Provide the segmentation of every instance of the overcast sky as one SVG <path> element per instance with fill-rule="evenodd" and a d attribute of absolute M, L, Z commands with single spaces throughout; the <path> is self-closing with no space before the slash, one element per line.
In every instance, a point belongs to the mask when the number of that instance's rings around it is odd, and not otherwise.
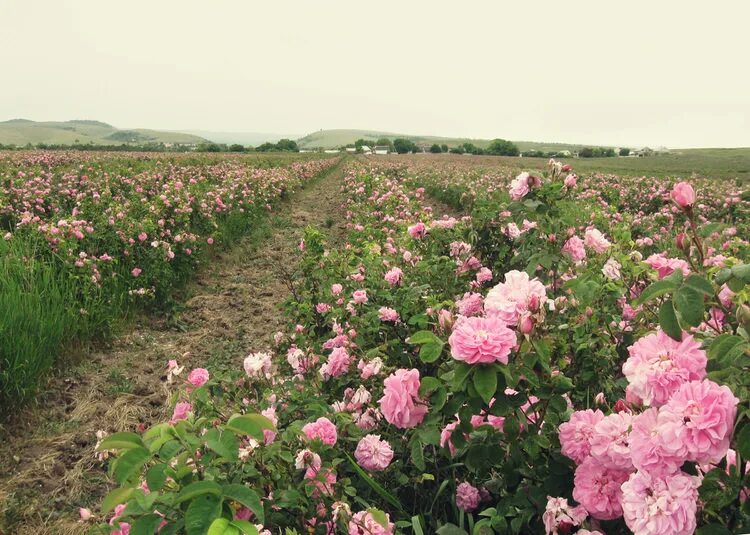
<path fill-rule="evenodd" d="M 19 118 L 38 120 L 97 119 L 122 127 L 304 134 L 326 128 L 357 128 L 416 134 L 626 145 L 663 145 L 673 147 L 750 146 L 750 44 L 747 27 L 750 16 L 750 1 L 558 1 L 333 1 L 127 0 L 0 0 L 0 120 Z"/>

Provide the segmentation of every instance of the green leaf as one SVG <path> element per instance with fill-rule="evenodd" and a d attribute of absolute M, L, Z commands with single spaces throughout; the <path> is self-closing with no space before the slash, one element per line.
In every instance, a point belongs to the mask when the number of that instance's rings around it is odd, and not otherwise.
<path fill-rule="evenodd" d="M 633 300 L 633 305 L 635 306 L 647 303 L 653 299 L 673 291 L 678 288 L 673 281 L 667 279 L 663 279 L 653 283 L 640 293 L 642 294 L 638 296 L 638 298 Z"/>
<path fill-rule="evenodd" d="M 261 442 L 264 440 L 263 429 L 273 430 L 274 426 L 270 420 L 258 414 L 248 414 L 246 415 L 236 415 L 231 417 L 224 427 L 240 435 L 248 435 Z"/>
<path fill-rule="evenodd" d="M 178 504 L 196 497 L 208 494 L 216 496 L 220 496 L 222 492 L 222 488 L 218 483 L 211 481 L 196 481 L 184 487 L 177 496 L 175 500 L 175 504 Z"/>
<path fill-rule="evenodd" d="M 419 440 L 413 440 L 411 444 L 411 459 L 413 463 L 419 470 L 424 471 L 426 470 L 426 466 L 424 458 L 423 446 Z"/>
<path fill-rule="evenodd" d="M 132 524 L 130 530 L 129 535 L 154 535 L 159 525 L 164 518 L 155 514 L 149 514 L 135 520 Z"/>
<path fill-rule="evenodd" d="M 157 464 L 148 469 L 146 476 L 146 481 L 150 491 L 155 492 L 160 490 L 163 486 L 167 477 L 165 472 L 169 467 L 165 464 Z"/>
<path fill-rule="evenodd" d="M 216 518 L 220 517 L 222 508 L 221 504 L 221 500 L 218 496 L 210 495 L 200 495 L 189 504 L 185 513 L 185 527 L 187 535 L 205 535 L 208 529 Z"/>
<path fill-rule="evenodd" d="M 419 345 L 433 343 L 443 343 L 433 332 L 425 330 L 415 332 L 415 333 L 409 336 L 408 342 L 413 345 Z"/>
<path fill-rule="evenodd" d="M 737 433 L 735 441 L 738 453 L 740 454 L 741 458 L 745 460 L 750 459 L 750 423 L 746 422 L 743 426 L 741 430 Z"/>
<path fill-rule="evenodd" d="M 497 371 L 494 365 L 482 365 L 474 372 L 473 383 L 478 393 L 485 403 L 489 403 L 497 389 Z"/>
<path fill-rule="evenodd" d="M 718 524 L 708 524 L 697 528 L 696 535 L 731 535 L 731 531 L 725 527 Z"/>
<path fill-rule="evenodd" d="M 676 292 L 674 296 L 674 307 L 682 320 L 690 326 L 697 327 L 703 321 L 705 312 L 704 298 L 702 294 L 690 287 L 686 286 L 682 286 Z"/>
<path fill-rule="evenodd" d="M 710 296 L 714 295 L 715 291 L 714 287 L 709 281 L 702 277 L 696 274 L 691 274 L 684 281 L 683 285 L 691 288 L 705 295 Z"/>
<path fill-rule="evenodd" d="M 122 503 L 126 503 L 131 496 L 135 489 L 131 488 L 122 487 L 112 490 L 103 500 L 101 506 L 102 514 L 105 515 L 111 511 L 118 505 Z"/>
<path fill-rule="evenodd" d="M 415 535 L 424 535 L 424 533 L 419 516 L 416 515 L 411 517 L 411 526 Z"/>
<path fill-rule="evenodd" d="M 378 509 L 374 508 L 370 508 L 366 511 L 368 511 L 374 520 L 384 528 L 387 529 L 389 523 L 388 518 L 384 512 Z"/>
<path fill-rule="evenodd" d="M 714 339 L 708 349 L 708 355 L 709 359 L 719 359 L 737 345 L 744 342 L 743 338 L 738 336 L 724 333 L 718 336 Z"/>
<path fill-rule="evenodd" d="M 98 451 L 109 450 L 126 450 L 138 447 L 145 447 L 144 442 L 138 434 L 130 432 L 119 432 L 108 436 L 103 439 L 98 448 Z"/>
<path fill-rule="evenodd" d="M 668 335 L 675 340 L 680 341 L 682 340 L 682 331 L 677 320 L 671 299 L 670 299 L 663 302 L 659 310 L 659 324 L 662 330 Z"/>
<path fill-rule="evenodd" d="M 225 518 L 216 518 L 211 524 L 208 530 L 207 535 L 224 535 L 225 531 L 229 525 L 230 521 Z"/>
<path fill-rule="evenodd" d="M 235 434 L 229 431 L 222 432 L 214 427 L 206 433 L 205 438 L 207 447 L 221 456 L 231 461 L 236 461 L 238 458 L 238 452 L 239 446 L 237 438 Z"/>
<path fill-rule="evenodd" d="M 391 505 L 400 511 L 404 511 L 400 501 L 374 480 L 356 463 L 348 453 L 344 452 L 351 465 L 360 477 L 380 496 Z"/>
<path fill-rule="evenodd" d="M 739 264 L 732 267 L 732 275 L 736 278 L 742 281 L 747 284 L 750 284 L 750 264 Z"/>
<path fill-rule="evenodd" d="M 421 360 L 426 363 L 430 363 L 435 362 L 439 358 L 442 353 L 444 344 L 440 342 L 438 343 L 427 343 L 421 346 L 419 354 Z"/>
<path fill-rule="evenodd" d="M 437 535 L 468 535 L 468 533 L 463 529 L 455 525 L 450 523 L 446 523 L 436 530 Z"/>
<path fill-rule="evenodd" d="M 451 381 L 451 385 L 453 389 L 457 391 L 463 391 L 465 383 L 468 376 L 472 371 L 473 367 L 464 363 L 458 363 L 455 368 L 454 375 Z"/>
<path fill-rule="evenodd" d="M 151 452 L 144 447 L 139 446 L 124 452 L 113 464 L 113 472 L 114 478 L 118 483 L 123 484 L 139 472 L 141 468 L 151 457 Z"/>
<path fill-rule="evenodd" d="M 243 533 L 246 535 L 259 535 L 257 528 L 251 523 L 247 521 L 243 520 L 239 520 L 235 519 L 230 522 L 230 524 L 236 527 Z"/>
<path fill-rule="evenodd" d="M 261 524 L 265 522 L 265 512 L 261 501 L 256 492 L 249 488 L 241 484 L 227 484 L 222 489 L 223 495 L 243 505 L 251 510 Z"/>

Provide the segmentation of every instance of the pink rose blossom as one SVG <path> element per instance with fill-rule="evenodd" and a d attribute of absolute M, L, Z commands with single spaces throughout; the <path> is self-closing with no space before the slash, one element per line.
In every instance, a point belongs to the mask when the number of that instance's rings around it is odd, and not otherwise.
<path fill-rule="evenodd" d="M 302 427 L 302 431 L 308 440 L 312 441 L 313 440 L 320 439 L 325 445 L 335 445 L 337 441 L 337 431 L 335 426 L 327 417 L 320 417 L 314 422 L 309 423 Z"/>
<path fill-rule="evenodd" d="M 621 485 L 628 479 L 629 475 L 628 471 L 605 468 L 603 464 L 590 457 L 576 468 L 574 480 L 573 498 L 582 505 L 592 517 L 601 520 L 609 520 L 617 518 L 622 515 L 621 501 L 622 497 Z"/>
<path fill-rule="evenodd" d="M 381 471 L 386 469 L 392 460 L 394 453 L 389 443 L 385 440 L 381 440 L 379 435 L 374 435 L 370 434 L 362 438 L 358 443 L 354 455 L 360 466 L 369 471 Z"/>
<path fill-rule="evenodd" d="M 686 182 L 680 182 L 675 184 L 670 194 L 671 197 L 675 203 L 683 209 L 691 207 L 696 202 L 696 194 L 692 186 Z"/>
<path fill-rule="evenodd" d="M 689 460 L 701 463 L 718 463 L 726 454 L 729 447 L 739 401 L 727 386 L 721 386 L 709 380 L 684 383 L 662 409 L 672 413 L 684 422 L 683 440 L 688 450 Z"/>
<path fill-rule="evenodd" d="M 639 535 L 692 535 L 696 528 L 696 516 L 699 484 L 697 478 L 680 472 L 666 476 L 661 476 L 642 471 L 638 471 L 630 476 L 629 480 L 622 484 L 622 507 L 624 520 L 629 529 Z"/>
<path fill-rule="evenodd" d="M 326 362 L 320 367 L 320 375 L 326 380 L 332 377 L 338 377 L 348 372 L 351 361 L 351 357 L 345 348 L 341 347 L 338 347 L 333 349 Z"/>
<path fill-rule="evenodd" d="M 595 423 L 590 440 L 591 445 L 590 454 L 597 462 L 606 468 L 629 471 L 633 469 L 629 444 L 629 435 L 633 416 L 626 412 L 621 412 L 608 415 Z"/>
<path fill-rule="evenodd" d="M 414 427 L 420 423 L 429 410 L 419 396 L 420 379 L 418 369 L 399 369 L 384 380 L 384 395 L 378 402 L 383 415 L 388 422 L 397 427 L 402 429 Z"/>
<path fill-rule="evenodd" d="M 572 413 L 569 421 L 564 423 L 559 426 L 559 437 L 561 445 L 561 453 L 574 461 L 578 464 L 582 463 L 590 454 L 591 444 L 591 439 L 593 435 L 595 425 L 604 418 L 604 414 L 599 410 L 594 411 L 589 409 L 588 410 L 576 411 Z"/>
<path fill-rule="evenodd" d="M 611 244 L 598 229 L 594 228 L 590 229 L 587 229 L 585 233 L 584 240 L 585 246 L 600 254 L 606 251 L 611 245 Z"/>
<path fill-rule="evenodd" d="M 684 276 L 687 276 L 690 272 L 688 263 L 685 260 L 673 258 L 667 258 L 662 252 L 648 257 L 644 262 L 657 271 L 659 279 L 661 279 L 672 274 L 676 270 L 681 270 Z"/>
<path fill-rule="evenodd" d="M 571 236 L 565 243 L 562 248 L 562 252 L 566 253 L 570 256 L 573 261 L 577 263 L 583 261 L 586 257 L 586 253 L 583 240 L 577 236 Z"/>
<path fill-rule="evenodd" d="M 379 320 L 387 322 L 398 322 L 400 318 L 398 312 L 392 308 L 386 307 L 380 307 L 379 312 Z"/>
<path fill-rule="evenodd" d="M 467 482 L 462 482 L 457 486 L 456 493 L 456 506 L 461 510 L 467 512 L 473 512 L 478 508 L 481 501 L 481 496 L 478 489 Z"/>
<path fill-rule="evenodd" d="M 348 535 L 393 535 L 396 526 L 390 521 L 390 517 L 387 513 L 385 514 L 386 522 L 386 526 L 381 525 L 369 511 L 361 511 L 354 514 L 349 521 L 348 528 Z"/>
<path fill-rule="evenodd" d="M 641 399 L 643 404 L 649 406 L 660 406 L 667 402 L 670 396 L 683 384 L 690 381 L 699 380 L 706 376 L 707 354 L 700 348 L 700 344 L 690 335 L 684 335 L 681 342 L 676 341 L 660 330 L 636 341 L 628 350 L 630 356 L 623 365 L 623 372 L 628 380 L 630 392 Z"/>
<path fill-rule="evenodd" d="M 586 520 L 588 514 L 583 506 L 571 507 L 566 498 L 548 496 L 548 500 L 545 511 L 542 518 L 545 528 L 546 535 L 556 535 L 560 532 L 567 533 L 572 527 L 579 526 Z"/>
<path fill-rule="evenodd" d="M 632 430 L 629 437 L 631 453 L 634 466 L 638 469 L 647 471 L 651 473 L 668 475 L 677 471 L 688 458 L 688 450 L 684 440 L 684 428 L 683 421 L 673 413 L 655 408 L 651 408 L 633 418 Z"/>
<path fill-rule="evenodd" d="M 411 237 L 417 239 L 423 239 L 427 232 L 427 229 L 423 222 L 419 222 L 407 228 L 408 232 Z"/>
<path fill-rule="evenodd" d="M 484 306 L 488 315 L 495 315 L 510 325 L 516 325 L 520 316 L 527 312 L 536 312 L 546 299 L 546 291 L 544 286 L 537 278 L 531 279 L 527 273 L 513 270 L 506 273 L 504 277 L 504 282 L 500 283 L 490 290 L 486 296 Z"/>
<path fill-rule="evenodd" d="M 368 302 L 368 297 L 366 291 L 367 290 L 357 290 L 355 291 L 354 291 L 352 296 L 354 304 L 364 304 Z"/>
<path fill-rule="evenodd" d="M 449 338 L 452 358 L 471 364 L 481 364 L 497 362 L 507 364 L 509 354 L 517 342 L 516 333 L 507 327 L 506 323 L 498 317 L 468 317 L 461 316 L 454 325 L 452 333 Z"/>
<path fill-rule="evenodd" d="M 188 402 L 178 402 L 175 407 L 173 413 L 170 423 L 174 424 L 179 421 L 187 419 L 190 412 L 192 412 L 192 405 Z"/>
<path fill-rule="evenodd" d="M 208 371 L 203 368 L 195 368 L 188 374 L 187 380 L 192 386 L 199 387 L 203 385 L 208 381 L 210 376 Z"/>
<path fill-rule="evenodd" d="M 398 284 L 401 280 L 403 276 L 403 272 L 399 267 L 394 267 L 385 273 L 384 278 L 390 285 L 394 286 Z"/>
<path fill-rule="evenodd" d="M 529 180 L 530 176 L 528 172 L 523 172 L 511 181 L 509 192 L 510 196 L 512 200 L 517 201 L 523 198 L 529 191 Z"/>

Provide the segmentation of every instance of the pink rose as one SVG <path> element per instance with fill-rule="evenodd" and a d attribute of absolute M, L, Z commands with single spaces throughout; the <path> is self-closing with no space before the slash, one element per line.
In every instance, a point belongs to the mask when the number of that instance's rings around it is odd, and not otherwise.
<path fill-rule="evenodd" d="M 686 182 L 680 182 L 675 184 L 670 194 L 674 202 L 683 209 L 692 207 L 696 200 L 696 195 L 692 186 Z"/>
<path fill-rule="evenodd" d="M 594 411 L 590 410 L 576 411 L 572 413 L 569 421 L 561 424 L 559 427 L 559 437 L 561 445 L 561 453 L 574 461 L 578 464 L 582 463 L 590 454 L 591 444 L 591 439 L 594 433 L 594 426 L 604 418 L 604 414 L 599 410 Z"/>
<path fill-rule="evenodd" d="M 478 508 L 481 501 L 480 493 L 478 489 L 467 482 L 462 482 L 457 486 L 455 499 L 456 501 L 456 505 L 461 511 L 472 512 Z"/>
<path fill-rule="evenodd" d="M 382 414 L 388 422 L 397 427 L 402 429 L 414 427 L 421 423 L 428 411 L 427 407 L 419 396 L 420 379 L 418 369 L 399 369 L 384 380 L 384 396 L 378 401 Z"/>
<path fill-rule="evenodd" d="M 546 291 L 544 286 L 537 278 L 531 279 L 527 273 L 513 270 L 504 274 L 504 282 L 498 284 L 488 292 L 484 302 L 484 307 L 488 316 L 495 315 L 510 325 L 516 325 L 520 316 L 527 312 L 536 312 L 546 299 Z"/>
<path fill-rule="evenodd" d="M 385 440 L 381 440 L 379 435 L 374 435 L 370 434 L 362 438 L 358 443 L 354 455 L 358 463 L 364 468 L 369 471 L 381 471 L 386 469 L 392 460 L 394 453 L 389 443 Z"/>
<path fill-rule="evenodd" d="M 507 327 L 506 323 L 498 317 L 468 317 L 461 316 L 454 325 L 452 333 L 449 338 L 452 358 L 471 364 L 481 364 L 497 362 L 507 364 L 509 354 L 517 342 L 516 333 Z"/>
<path fill-rule="evenodd" d="M 592 517 L 601 520 L 609 520 L 617 518 L 622 515 L 621 501 L 622 497 L 621 485 L 629 478 L 629 471 L 605 468 L 602 464 L 589 456 L 575 471 L 573 497 L 577 502 L 581 504 Z"/>
<path fill-rule="evenodd" d="M 192 409 L 192 405 L 188 402 L 178 402 L 175 407 L 173 413 L 170 423 L 174 424 L 178 421 L 185 420 L 188 416 Z"/>
<path fill-rule="evenodd" d="M 189 374 L 187 378 L 187 382 L 196 387 L 199 387 L 205 384 L 209 379 L 209 373 L 206 369 L 202 368 L 194 368 Z"/>
<path fill-rule="evenodd" d="M 304 426 L 302 430 L 308 440 L 313 440 L 320 439 L 323 443 L 331 446 L 336 444 L 337 440 L 337 431 L 335 426 L 327 417 L 320 417 L 314 422 L 309 423 Z"/>
<path fill-rule="evenodd" d="M 631 475 L 628 481 L 622 484 L 622 507 L 625 523 L 634 533 L 646 535 L 692 535 L 696 528 L 696 516 L 698 496 L 698 478 L 679 472 L 665 476 L 661 476 L 640 471 Z"/>

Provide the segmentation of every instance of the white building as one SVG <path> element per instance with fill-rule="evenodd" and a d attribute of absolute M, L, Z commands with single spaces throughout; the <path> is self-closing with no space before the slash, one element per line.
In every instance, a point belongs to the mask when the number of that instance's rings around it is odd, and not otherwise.
<path fill-rule="evenodd" d="M 374 149 L 374 153 L 376 154 L 383 155 L 387 155 L 389 152 L 389 147 L 387 146 L 375 146 Z"/>

